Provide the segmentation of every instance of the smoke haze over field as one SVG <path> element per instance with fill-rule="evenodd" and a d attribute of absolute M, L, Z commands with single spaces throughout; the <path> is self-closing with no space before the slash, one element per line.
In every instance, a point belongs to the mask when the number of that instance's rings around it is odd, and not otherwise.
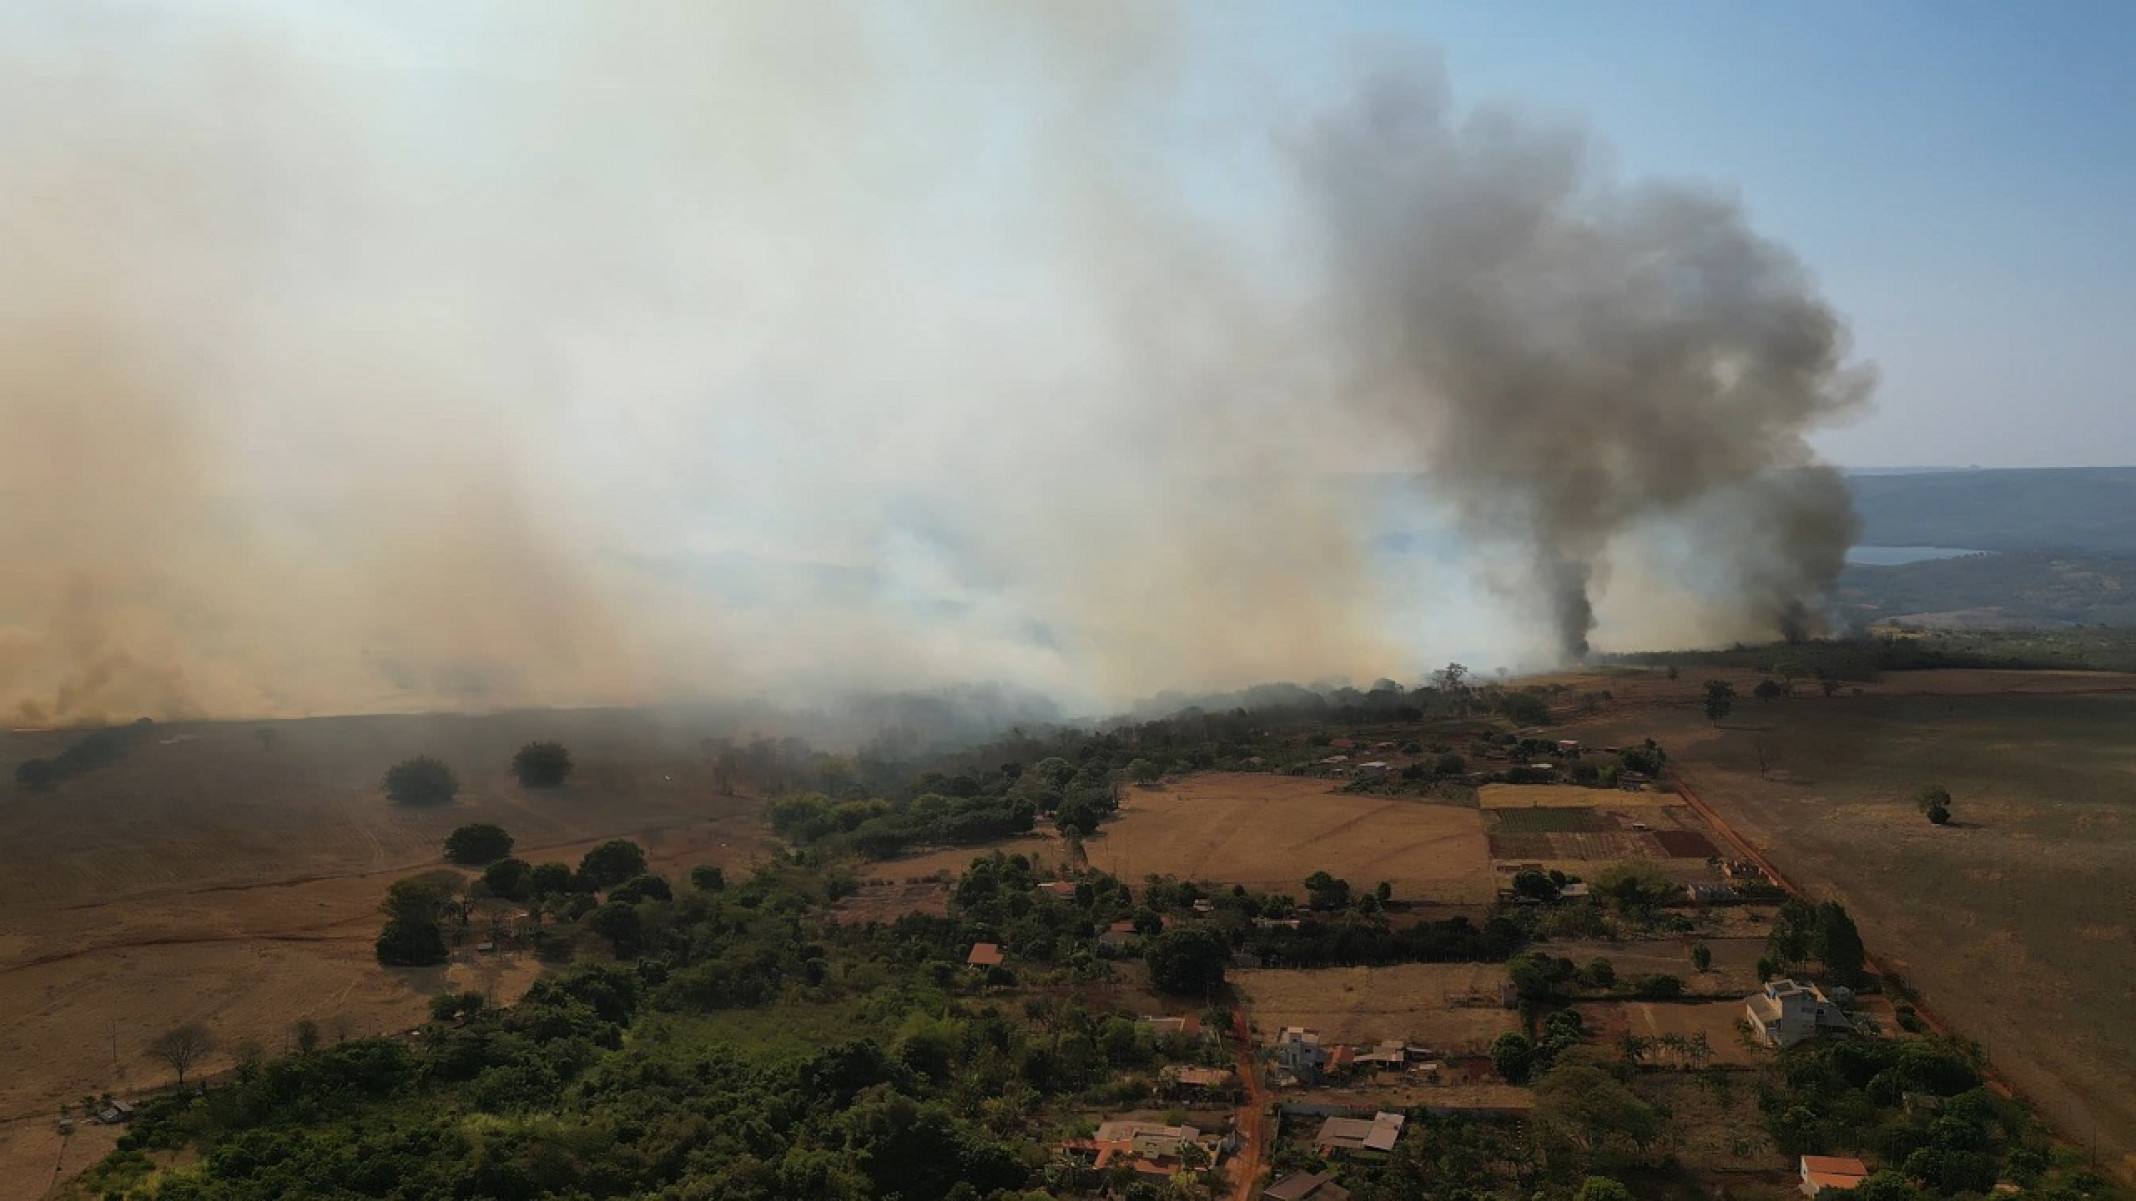
<path fill-rule="evenodd" d="M 0 151 L 11 169 L 0 220 L 11 285 L 0 298 L 0 705 L 18 721 L 623 702 L 781 690 L 1007 680 L 1089 706 L 1177 688 L 1418 671 L 1455 653 L 1541 663 L 1599 631 L 1653 640 L 1611 607 L 1671 612 L 1668 636 L 1742 636 L 1813 616 L 1851 528 L 1843 488 L 1810 466 L 1801 435 L 1859 398 L 1839 327 L 1785 253 L 1749 234 L 1732 204 L 1694 191 L 1611 183 L 1575 131 L 1452 107 L 1429 60 L 1403 62 L 1300 116 L 1252 70 L 1222 88 L 1176 86 L 1210 29 L 1150 6 L 514 6 L 303 8 L 234 3 L 156 10 L 86 4 L 0 14 Z M 1465 538 L 1453 559 L 1388 558 L 1381 535 L 1435 519 L 1339 475 L 1420 471 Z M 1697 570 L 1608 573 L 1611 561 L 1650 554 Z"/>

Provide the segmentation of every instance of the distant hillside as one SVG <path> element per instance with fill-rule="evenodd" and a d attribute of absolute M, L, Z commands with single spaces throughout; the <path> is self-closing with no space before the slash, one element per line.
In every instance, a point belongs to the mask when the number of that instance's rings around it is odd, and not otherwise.
<path fill-rule="evenodd" d="M 1918 625 L 1959 628 L 2097 625 L 2136 626 L 2136 558 L 2030 551 L 1929 560 L 1894 566 L 1849 565 L 1842 577 L 1838 600 L 1843 612 L 1859 626 L 1887 620 L 1902 620 Z"/>
<path fill-rule="evenodd" d="M 1859 543 L 1886 546 L 1936 546 L 1998 551 L 2057 551 L 2136 556 L 2136 467 L 1972 470 L 1907 474 L 1853 474 L 1848 480 L 1864 524 Z"/>

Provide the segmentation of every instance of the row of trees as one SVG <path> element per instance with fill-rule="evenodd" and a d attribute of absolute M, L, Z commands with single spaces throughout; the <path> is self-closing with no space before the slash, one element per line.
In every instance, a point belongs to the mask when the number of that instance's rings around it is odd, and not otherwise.
<path fill-rule="evenodd" d="M 456 797 L 460 787 L 459 780 L 448 764 L 435 756 L 421 755 L 396 763 L 384 775 L 381 787 L 388 798 L 398 803 L 414 805 L 437 805 L 449 803 Z M 512 771 L 523 787 L 540 789 L 560 787 L 573 771 L 573 763 L 567 748 L 555 741 L 535 741 L 524 745 L 514 756 L 511 763 Z"/>

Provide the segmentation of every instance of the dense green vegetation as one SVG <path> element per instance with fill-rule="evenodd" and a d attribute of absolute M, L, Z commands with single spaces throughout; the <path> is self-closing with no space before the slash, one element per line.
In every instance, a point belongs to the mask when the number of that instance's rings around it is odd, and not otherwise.
<path fill-rule="evenodd" d="M 1951 620 L 1916 616 L 1957 613 L 1969 625 L 1992 624 L 2014 627 L 2088 625 L 2136 626 L 2136 559 L 2038 551 L 1971 555 L 1886 566 L 1850 565 L 1841 576 L 1838 600 L 1843 612 L 1860 626 L 1900 618 L 1926 624 Z"/>

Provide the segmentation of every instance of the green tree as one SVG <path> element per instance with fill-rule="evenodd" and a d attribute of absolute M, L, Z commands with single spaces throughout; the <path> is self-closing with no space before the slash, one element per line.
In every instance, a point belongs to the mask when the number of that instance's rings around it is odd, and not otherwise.
<path fill-rule="evenodd" d="M 375 942 L 374 950 L 378 963 L 388 966 L 427 966 L 446 962 L 449 956 L 439 925 L 434 921 L 419 921 L 395 916 L 388 921 Z"/>
<path fill-rule="evenodd" d="M 1514 1084 L 1526 1083 L 1532 1069 L 1534 1057 L 1534 1045 L 1524 1034 L 1509 1031 L 1497 1037 L 1489 1048 L 1494 1067 L 1502 1078 Z"/>
<path fill-rule="evenodd" d="M 1163 768 L 1155 762 L 1146 758 L 1136 758 L 1129 763 L 1125 769 L 1129 780 L 1139 784 L 1154 784 L 1162 778 Z"/>
<path fill-rule="evenodd" d="M 1712 954 L 1710 949 L 1704 942 L 1692 944 L 1690 955 L 1695 970 L 1702 973 L 1710 969 L 1712 961 Z"/>
<path fill-rule="evenodd" d="M 585 853 L 578 870 L 579 879 L 589 888 L 602 891 L 646 872 L 647 863 L 643 849 L 633 842 L 623 839 L 611 839 Z"/>
<path fill-rule="evenodd" d="M 405 804 L 427 805 L 448 803 L 456 796 L 459 786 L 456 776 L 443 761 L 431 756 L 419 756 L 398 763 L 386 772 L 382 784 L 385 794 L 393 801 Z"/>
<path fill-rule="evenodd" d="M 635 902 L 642 900 L 652 900 L 667 901 L 672 900 L 672 889 L 666 880 L 656 875 L 640 874 L 611 889 L 609 899 L 613 901 Z"/>
<path fill-rule="evenodd" d="M 1516 896 L 1545 901 L 1556 900 L 1560 891 L 1559 886 L 1543 871 L 1531 868 L 1517 872 L 1510 885 Z"/>
<path fill-rule="evenodd" d="M 1153 984 L 1161 991 L 1174 995 L 1210 996 L 1223 986 L 1229 950 L 1215 934 L 1201 927 L 1190 926 L 1165 932 L 1152 939 L 1145 955 Z"/>
<path fill-rule="evenodd" d="M 1942 825 L 1947 824 L 1951 816 L 1951 794 L 1941 785 L 1928 785 L 1919 790 L 1915 797 L 1916 806 L 1933 824 Z"/>
<path fill-rule="evenodd" d="M 534 741 L 525 745 L 513 756 L 512 769 L 522 785 L 529 788 L 553 788 L 561 785 L 571 773 L 574 766 L 569 752 L 561 743 L 553 741 Z"/>
<path fill-rule="evenodd" d="M 1633 1193 L 1623 1184 L 1611 1178 L 1590 1176 L 1585 1179 L 1574 1196 L 1573 1201 L 1635 1201 Z"/>
<path fill-rule="evenodd" d="M 526 901 L 532 894 L 533 867 L 521 859 L 507 857 L 490 864 L 481 877 L 482 884 L 491 895 L 513 901 Z"/>
<path fill-rule="evenodd" d="M 533 895 L 541 897 L 559 896 L 574 891 L 576 880 L 575 874 L 569 865 L 561 862 L 549 861 L 535 866 L 530 875 L 530 887 Z"/>
<path fill-rule="evenodd" d="M 1351 887 L 1347 881 L 1333 876 L 1324 869 L 1315 872 L 1304 881 L 1310 907 L 1317 910 L 1338 911 L 1349 907 L 1351 896 Z"/>
<path fill-rule="evenodd" d="M 1786 685 L 1770 677 L 1765 677 L 1760 680 L 1753 690 L 1753 695 L 1762 702 L 1769 702 L 1778 699 L 1787 694 L 1788 690 Z"/>
<path fill-rule="evenodd" d="M 1613 962 L 1607 958 L 1597 957 L 1580 969 L 1577 978 L 1579 983 L 1585 987 L 1606 990 L 1613 988 L 1616 980 Z"/>
<path fill-rule="evenodd" d="M 1842 983 L 1851 986 L 1859 986 L 1865 976 L 1866 950 L 1855 924 L 1842 905 L 1835 901 L 1827 901 L 1817 906 L 1815 949 L 1827 972 Z"/>
<path fill-rule="evenodd" d="M 514 844 L 514 838 L 500 826 L 490 823 L 475 823 L 461 826 L 452 831 L 444 843 L 444 857 L 451 862 L 466 865 L 480 865 L 509 856 Z"/>
<path fill-rule="evenodd" d="M 1571 1147 L 1589 1156 L 1628 1155 L 1637 1160 L 1660 1139 L 1665 1129 L 1661 1114 L 1604 1070 L 1584 1064 L 1564 1064 L 1553 1069 L 1536 1086 L 1535 1120 L 1547 1143 Z"/>
<path fill-rule="evenodd" d="M 699 865 L 691 869 L 691 880 L 693 885 L 701 891 L 712 892 L 722 891 L 726 886 L 722 869 L 715 865 Z"/>
<path fill-rule="evenodd" d="M 587 920 L 589 926 L 609 941 L 617 957 L 631 957 L 643 949 L 644 929 L 642 918 L 633 904 L 620 900 L 610 900 L 594 910 Z"/>
<path fill-rule="evenodd" d="M 1731 713 L 1736 695 L 1733 685 L 1723 680 L 1707 680 L 1704 685 L 1704 712 L 1710 721 L 1716 724 Z"/>

